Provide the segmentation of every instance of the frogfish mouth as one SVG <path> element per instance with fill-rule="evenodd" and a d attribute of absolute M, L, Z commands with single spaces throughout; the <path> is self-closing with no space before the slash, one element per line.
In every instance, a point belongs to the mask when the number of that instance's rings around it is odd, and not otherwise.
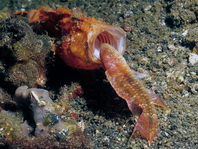
<path fill-rule="evenodd" d="M 80 12 L 75 9 L 71 10 L 66 9 L 62 8 L 53 9 L 48 7 L 43 6 L 36 10 L 32 10 L 29 12 L 23 12 L 27 14 L 29 23 L 38 23 L 42 25 L 44 29 L 48 31 L 50 35 L 56 37 L 60 41 L 61 39 L 61 44 L 56 44 L 56 48 L 55 53 L 68 65 L 75 68 L 82 69 L 96 69 L 102 67 L 105 69 L 105 73 L 108 80 L 118 95 L 127 102 L 129 110 L 138 116 L 137 122 L 132 134 L 133 136 L 135 131 L 139 131 L 148 141 L 150 145 L 154 138 L 158 133 L 159 121 L 158 123 L 157 113 L 155 105 L 158 105 L 167 109 L 167 105 L 152 91 L 148 89 L 146 89 L 138 78 L 137 73 L 131 70 L 123 56 L 122 56 L 125 50 L 126 44 L 126 35 L 123 29 L 117 26 L 109 25 L 92 17 L 86 17 Z M 21 14 L 21 11 L 14 14 Z"/>

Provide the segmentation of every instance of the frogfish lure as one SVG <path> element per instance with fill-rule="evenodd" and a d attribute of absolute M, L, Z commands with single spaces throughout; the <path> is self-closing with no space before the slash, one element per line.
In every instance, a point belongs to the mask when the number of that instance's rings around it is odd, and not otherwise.
<path fill-rule="evenodd" d="M 138 132 L 148 140 L 150 145 L 153 141 L 154 137 L 158 134 L 158 130 L 159 124 L 156 110 L 155 105 L 158 105 L 168 110 L 168 106 L 152 91 L 144 87 L 135 72 L 130 69 L 126 61 L 122 55 L 124 54 L 125 48 L 126 35 L 123 29 L 117 26 L 109 25 L 103 22 L 99 21 L 92 17 L 86 17 L 80 12 L 76 10 L 71 10 L 60 8 L 55 9 L 43 6 L 36 10 L 31 10 L 30 12 L 22 11 L 16 12 L 15 15 L 19 15 L 24 14 L 28 16 L 29 23 L 39 23 L 52 36 L 58 41 L 55 48 L 55 53 L 68 65 L 75 68 L 82 69 L 96 69 L 102 67 L 105 69 L 105 73 L 108 80 L 118 95 L 126 101 L 131 112 L 139 117 L 132 134 L 132 137 L 137 130 Z"/>

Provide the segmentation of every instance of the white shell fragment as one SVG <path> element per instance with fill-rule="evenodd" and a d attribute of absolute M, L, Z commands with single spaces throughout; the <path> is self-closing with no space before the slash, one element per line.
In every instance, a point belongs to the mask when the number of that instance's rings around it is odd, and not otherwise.
<path fill-rule="evenodd" d="M 188 34 L 188 30 L 186 30 L 181 34 L 184 36 L 186 36 Z"/>
<path fill-rule="evenodd" d="M 197 63 L 198 63 L 198 55 L 194 53 L 190 53 L 189 56 L 189 62 L 193 65 Z"/>

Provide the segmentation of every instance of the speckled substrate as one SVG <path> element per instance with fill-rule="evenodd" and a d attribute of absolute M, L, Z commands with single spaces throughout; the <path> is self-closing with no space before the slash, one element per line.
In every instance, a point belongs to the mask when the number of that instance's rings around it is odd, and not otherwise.
<path fill-rule="evenodd" d="M 194 149 L 198 148 L 198 67 L 198 63 L 192 62 L 191 53 L 198 54 L 195 49 L 193 53 L 193 48 L 198 40 L 198 4 L 196 0 L 192 1 L 180 0 L 149 0 L 145 1 L 137 0 L 117 0 L 113 1 L 84 0 L 80 1 L 74 0 L 68 0 L 56 1 L 44 0 L 40 1 L 28 0 L 8 1 L 0 0 L 0 9 L 7 8 L 16 11 L 22 9 L 28 10 L 32 8 L 37 8 L 41 5 L 47 5 L 54 8 L 59 7 L 72 8 L 76 7 L 88 16 L 92 16 L 98 19 L 103 20 L 111 24 L 122 26 L 127 31 L 127 47 L 124 55 L 130 67 L 135 70 L 149 75 L 143 80 L 146 86 L 154 91 L 170 106 L 171 113 L 165 117 L 163 110 L 159 109 L 160 133 L 150 147 L 145 139 L 138 135 L 134 138 L 130 138 L 135 122 L 135 118 L 130 114 L 124 101 L 118 97 L 105 79 L 105 77 L 98 79 L 104 81 L 101 83 L 96 82 L 88 83 L 86 97 L 73 99 L 72 105 L 79 115 L 80 119 L 84 121 L 85 125 L 85 133 L 92 143 L 94 148 L 112 149 L 127 148 L 177 148 Z M 102 90 L 96 87 L 88 88 L 89 83 L 91 85 L 99 85 Z M 94 73 L 103 73 L 102 69 L 101 71 Z"/>

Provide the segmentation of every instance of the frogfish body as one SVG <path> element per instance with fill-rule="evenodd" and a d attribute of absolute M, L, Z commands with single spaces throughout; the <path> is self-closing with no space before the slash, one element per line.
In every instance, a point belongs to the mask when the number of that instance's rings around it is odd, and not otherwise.
<path fill-rule="evenodd" d="M 61 41 L 61 46 L 57 43 L 56 52 L 62 59 L 67 65 L 80 69 L 95 69 L 103 66 L 100 60 L 100 43 L 108 43 L 117 50 L 121 54 L 123 54 L 125 50 L 126 35 L 123 29 L 117 26 L 109 25 L 103 22 L 99 21 L 92 17 L 84 17 L 81 12 L 75 10 L 70 10 L 62 8 L 54 9 L 47 7 L 43 6 L 36 10 L 32 10 L 27 13 L 28 17 L 29 23 L 39 22 L 49 32 L 51 36 L 55 37 L 59 37 Z M 14 14 L 19 14 L 22 12 L 18 12 Z"/>
<path fill-rule="evenodd" d="M 94 69 L 98 68 L 103 67 L 108 80 L 118 95 L 126 101 L 131 112 L 139 117 L 133 131 L 133 136 L 135 131 L 139 131 L 141 135 L 143 135 L 148 141 L 150 145 L 153 141 L 154 137 L 159 133 L 158 129 L 159 125 L 155 105 L 158 105 L 166 109 L 168 109 L 167 105 L 153 92 L 147 89 L 143 86 L 136 73 L 129 68 L 126 61 L 123 56 L 122 56 L 125 50 L 126 35 L 122 28 L 117 26 L 109 25 L 103 22 L 99 21 L 94 18 L 90 17 L 84 17 L 81 12 L 75 10 L 70 10 L 62 8 L 54 9 L 47 7 L 43 6 L 36 10 L 32 10 L 29 12 L 19 12 L 15 13 L 16 15 L 21 14 L 27 14 L 28 16 L 29 23 L 40 23 L 49 33 L 49 34 L 57 39 L 55 53 L 59 55 L 64 62 L 68 65 L 75 68 L 82 69 Z"/>

